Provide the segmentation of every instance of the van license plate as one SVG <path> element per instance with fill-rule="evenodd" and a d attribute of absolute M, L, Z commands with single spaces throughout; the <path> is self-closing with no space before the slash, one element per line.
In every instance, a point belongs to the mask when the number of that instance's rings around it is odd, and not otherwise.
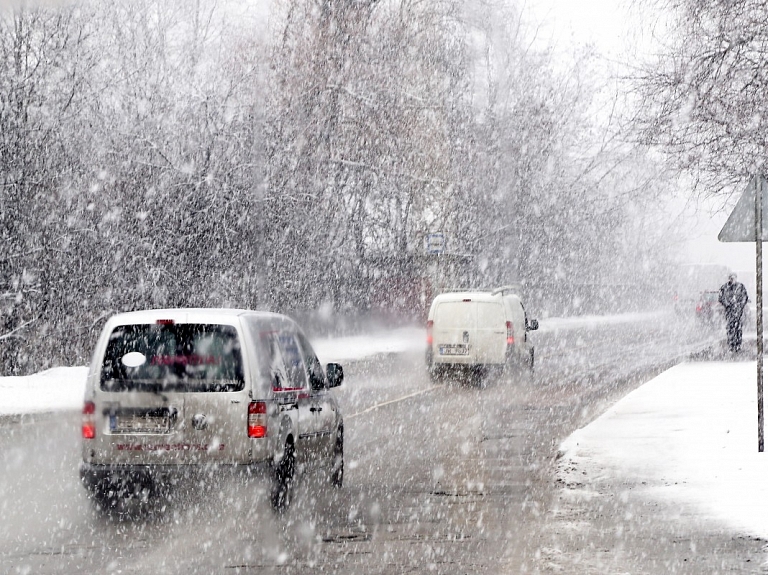
<path fill-rule="evenodd" d="M 447 344 L 445 345 L 440 345 L 439 348 L 440 355 L 468 355 L 468 346 L 465 344 Z"/>
<path fill-rule="evenodd" d="M 110 431 L 113 433 L 141 433 L 164 434 L 170 432 L 170 419 L 167 413 L 162 415 L 122 414 L 110 414 Z"/>

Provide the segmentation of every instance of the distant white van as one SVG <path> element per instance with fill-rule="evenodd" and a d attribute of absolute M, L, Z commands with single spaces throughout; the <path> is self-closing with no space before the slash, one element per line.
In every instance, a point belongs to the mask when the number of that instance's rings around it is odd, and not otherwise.
<path fill-rule="evenodd" d="M 538 320 L 528 318 L 520 297 L 514 293 L 515 287 L 505 286 L 489 291 L 462 291 L 443 293 L 434 298 L 429 311 L 427 325 L 427 364 L 430 375 L 437 382 L 447 370 L 453 368 L 469 368 L 484 373 L 495 369 L 500 371 L 506 368 L 522 368 L 532 371 L 534 362 L 534 347 L 528 337 L 528 332 L 538 329 Z"/>

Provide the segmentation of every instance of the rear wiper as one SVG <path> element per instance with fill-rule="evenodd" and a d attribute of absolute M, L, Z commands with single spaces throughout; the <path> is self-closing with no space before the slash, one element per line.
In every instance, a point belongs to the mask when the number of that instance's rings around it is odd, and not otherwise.
<path fill-rule="evenodd" d="M 163 399 L 163 401 L 168 402 L 168 398 L 162 391 L 164 386 L 161 384 L 146 384 L 146 391 L 157 395 Z"/>

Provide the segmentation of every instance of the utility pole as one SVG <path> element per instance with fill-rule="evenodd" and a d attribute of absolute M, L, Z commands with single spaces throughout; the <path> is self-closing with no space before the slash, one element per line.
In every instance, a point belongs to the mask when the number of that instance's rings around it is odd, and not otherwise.
<path fill-rule="evenodd" d="M 764 238 L 762 233 L 763 221 L 762 199 L 764 192 L 765 177 L 760 176 L 755 183 L 755 237 L 756 253 L 756 302 L 757 360 L 757 391 L 758 413 L 758 451 L 762 453 L 764 449 L 764 421 L 763 398 L 763 335 L 762 272 L 762 243 Z"/>

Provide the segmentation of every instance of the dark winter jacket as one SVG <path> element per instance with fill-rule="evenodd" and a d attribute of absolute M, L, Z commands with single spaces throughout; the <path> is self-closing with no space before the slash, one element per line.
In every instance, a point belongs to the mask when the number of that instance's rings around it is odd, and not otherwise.
<path fill-rule="evenodd" d="M 745 286 L 741 283 L 737 281 L 730 281 L 720 287 L 719 297 L 719 301 L 723 306 L 727 314 L 733 313 L 740 316 L 749 299 Z"/>

